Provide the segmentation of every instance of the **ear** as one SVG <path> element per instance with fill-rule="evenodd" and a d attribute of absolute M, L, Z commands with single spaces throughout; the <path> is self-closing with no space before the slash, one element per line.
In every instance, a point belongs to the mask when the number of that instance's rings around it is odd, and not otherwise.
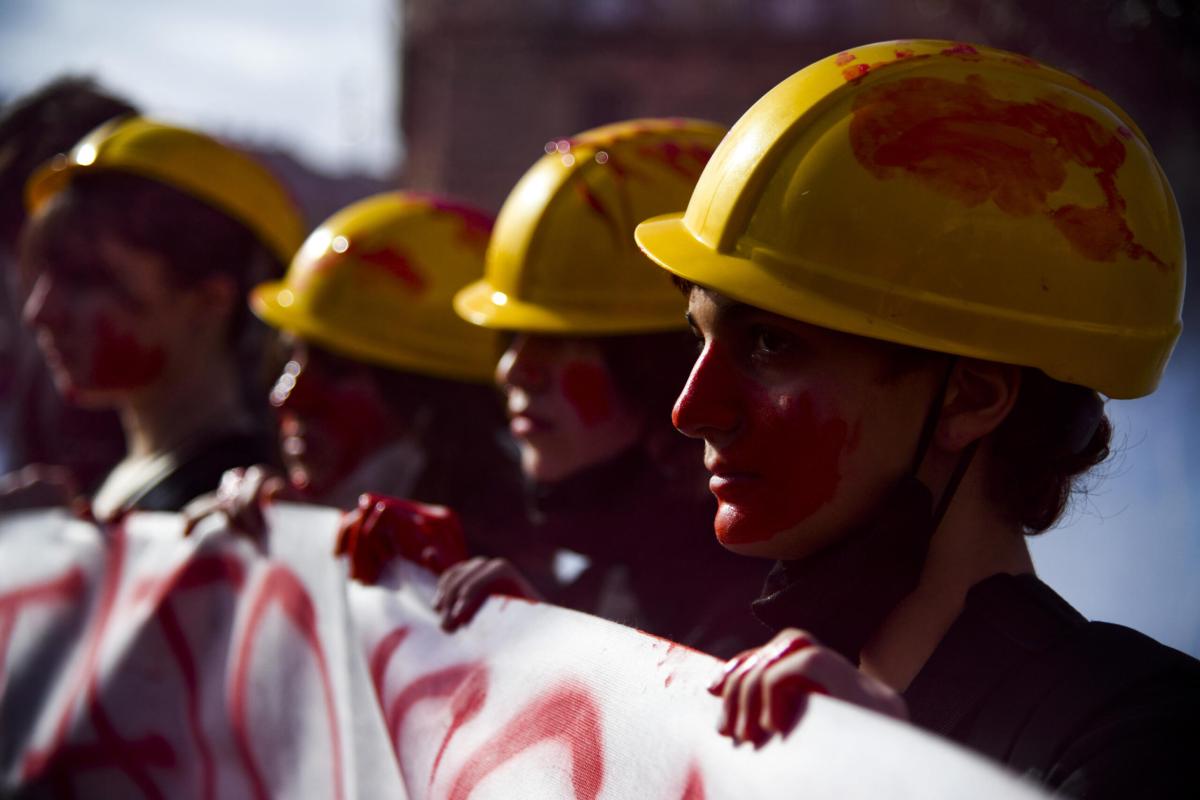
<path fill-rule="evenodd" d="M 993 432 L 1011 412 L 1020 390 L 1022 370 L 1019 366 L 976 359 L 960 358 L 956 363 L 948 384 L 937 429 L 934 444 L 941 449 L 953 453 L 959 452 L 969 445 Z"/>

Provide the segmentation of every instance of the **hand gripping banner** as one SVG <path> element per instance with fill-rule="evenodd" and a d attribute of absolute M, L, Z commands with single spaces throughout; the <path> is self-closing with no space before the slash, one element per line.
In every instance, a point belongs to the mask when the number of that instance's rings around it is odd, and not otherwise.
<path fill-rule="evenodd" d="M 103 529 L 53 511 L 0 517 L 0 796 L 63 798 L 307 798 L 520 799 L 534 798 L 702 800 L 789 797 L 1034 797 L 1037 791 L 963 751 L 914 729 L 826 697 L 814 697 L 795 732 L 758 750 L 735 747 L 715 731 L 720 702 L 704 690 L 721 665 L 711 657 L 606 621 L 550 606 L 494 597 L 459 633 L 443 634 L 429 605 L 435 579 L 414 565 L 399 561 L 378 588 L 348 582 L 345 564 L 331 556 L 338 514 L 331 509 L 278 505 L 269 510 L 269 534 L 257 544 L 222 529 L 215 517 L 186 539 L 179 516 L 143 514 Z"/>

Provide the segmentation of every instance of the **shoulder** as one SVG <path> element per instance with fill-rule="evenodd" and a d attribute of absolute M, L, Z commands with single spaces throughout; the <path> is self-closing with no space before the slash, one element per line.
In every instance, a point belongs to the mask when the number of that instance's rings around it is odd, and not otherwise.
<path fill-rule="evenodd" d="M 1199 753 L 1200 662 L 1124 626 L 1088 621 L 1034 576 L 996 576 L 973 589 L 962 615 L 909 691 L 914 719 L 1049 786 L 1083 796 L 1143 793 L 1157 781 L 1186 781 L 1190 760 L 1180 758 L 1186 748 Z"/>

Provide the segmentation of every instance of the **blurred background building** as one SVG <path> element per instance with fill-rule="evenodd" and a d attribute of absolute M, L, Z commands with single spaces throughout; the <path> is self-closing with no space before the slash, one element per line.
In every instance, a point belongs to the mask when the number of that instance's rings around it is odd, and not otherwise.
<path fill-rule="evenodd" d="M 204 128 L 262 153 L 289 182 L 314 223 L 351 199 L 394 185 L 448 193 L 495 211 L 512 184 L 543 151 L 545 141 L 603 123 L 640 115 L 696 116 L 730 124 L 764 91 L 813 59 L 883 38 L 933 37 L 974 41 L 1023 52 L 1084 77 L 1115 98 L 1141 124 L 1173 184 L 1191 243 L 1200 241 L 1200 7 L 1194 0 L 691 0 L 197 0 L 167 3 L 150 0 L 0 0 L 0 102 L 29 90 L 65 71 L 90 74 L 158 115 Z M 1035 559 L 1045 578 L 1087 614 L 1131 625 L 1200 656 L 1200 424 L 1200 309 L 1193 289 L 1185 309 L 1185 333 L 1159 393 L 1142 400 L 1109 404 L 1121 448 L 1100 480 L 1059 528 L 1034 542 Z"/>

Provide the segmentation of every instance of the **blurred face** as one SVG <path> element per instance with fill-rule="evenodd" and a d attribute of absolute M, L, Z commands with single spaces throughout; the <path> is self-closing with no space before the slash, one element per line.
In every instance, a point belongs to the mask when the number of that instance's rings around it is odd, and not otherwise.
<path fill-rule="evenodd" d="M 278 412 L 281 454 L 291 485 L 309 497 L 319 498 L 334 488 L 376 450 L 396 436 L 400 428 L 369 369 L 360 363 L 329 353 L 295 338 L 288 359 L 270 394 L 270 403 Z"/>
<path fill-rule="evenodd" d="M 139 249 L 108 235 L 97 240 L 66 243 L 51 255 L 23 258 L 22 271 L 29 279 L 29 293 L 24 306 L 24 320 L 33 329 L 59 392 L 72 401 L 89 406 L 113 405 L 164 384 L 204 354 L 196 354 L 198 317 L 209 312 L 201 291 L 174 286 L 162 261 L 153 253 Z"/>
<path fill-rule="evenodd" d="M 711 474 L 710 489 L 719 502 L 714 529 L 722 544 L 735 552 L 777 558 L 798 558 L 820 549 L 864 521 L 898 479 L 907 472 L 937 379 L 931 367 L 899 371 L 889 360 L 895 350 L 874 341 L 808 325 L 729 300 L 721 294 L 695 286 L 689 294 L 689 319 L 703 346 L 672 415 L 678 430 L 705 442 L 705 465 Z"/>
<path fill-rule="evenodd" d="M 642 435 L 645 419 L 621 396 L 598 343 L 594 339 L 522 334 L 517 334 L 497 365 L 496 383 L 505 395 L 511 431 L 520 447 L 523 473 L 534 481 L 548 483 L 561 480 L 585 468 L 607 460 L 627 449 Z"/>

